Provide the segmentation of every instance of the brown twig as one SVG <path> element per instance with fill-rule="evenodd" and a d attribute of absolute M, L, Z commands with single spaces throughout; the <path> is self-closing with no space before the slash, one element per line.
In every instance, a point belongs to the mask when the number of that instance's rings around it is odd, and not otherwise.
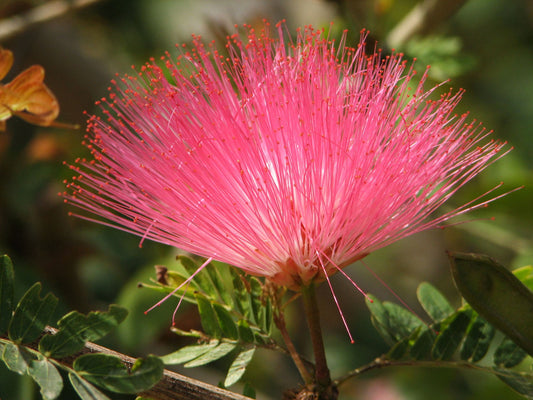
<path fill-rule="evenodd" d="M 14 15 L 0 21 L 0 41 L 4 40 L 21 32 L 34 25 L 45 22 L 63 15 L 71 11 L 76 10 L 96 3 L 102 0 L 54 0 L 35 7 L 19 15 Z"/>

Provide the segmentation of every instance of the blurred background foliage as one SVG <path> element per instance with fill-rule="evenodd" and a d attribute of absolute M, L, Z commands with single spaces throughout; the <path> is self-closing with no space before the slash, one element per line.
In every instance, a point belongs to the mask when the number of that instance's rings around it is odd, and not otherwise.
<path fill-rule="evenodd" d="M 99 0 L 41 24 L 24 26 L 24 16 L 41 6 L 72 2 L 33 0 L 1 0 L 0 5 L 0 45 L 13 51 L 16 61 L 6 82 L 32 64 L 41 64 L 46 70 L 45 82 L 56 95 L 62 108 L 59 121 L 84 125 L 84 111 L 95 112 L 94 101 L 106 94 L 109 82 L 117 71 L 121 74 L 180 43 L 189 41 L 192 32 L 221 42 L 234 24 L 259 24 L 264 17 L 274 22 L 285 18 L 291 30 L 303 25 L 327 26 L 335 21 L 334 33 L 349 28 L 351 44 L 355 44 L 363 27 L 371 30 L 371 38 L 387 51 L 394 47 L 416 61 L 419 71 L 431 64 L 429 86 L 451 78 L 450 86 L 467 89 L 459 112 L 468 110 L 500 139 L 508 141 L 515 149 L 456 195 L 448 205 L 451 210 L 504 181 L 503 192 L 525 185 L 521 190 L 463 218 L 470 223 L 418 234 L 370 255 L 364 262 L 409 304 L 415 306 L 415 288 L 422 280 L 430 281 L 458 304 L 460 300 L 450 278 L 445 250 L 487 253 L 510 267 L 532 264 L 533 183 L 532 162 L 533 148 L 533 2 L 529 0 L 497 0 L 439 1 L 446 4 L 429 23 L 417 30 L 416 35 L 398 33 L 398 25 L 413 29 L 414 23 L 405 24 L 408 13 L 420 2 L 409 0 Z M 139 238 L 67 216 L 67 208 L 57 194 L 71 173 L 62 163 L 88 153 L 80 144 L 85 131 L 35 127 L 12 117 L 0 138 L 0 252 L 9 254 L 15 264 L 18 296 L 37 280 L 61 298 L 59 314 L 72 309 L 87 312 L 115 302 L 130 309 L 130 315 L 118 332 L 103 344 L 133 356 L 151 353 L 163 355 L 189 342 L 169 332 L 173 300 L 146 316 L 143 311 L 159 299 L 156 294 L 136 286 L 154 276 L 153 266 L 159 263 L 171 268 L 178 250 L 148 242 L 139 248 Z M 375 372 L 341 387 L 341 399 L 415 400 L 420 399 L 512 399 L 519 398 L 493 377 L 467 371 L 408 369 Z M 373 329 L 362 297 L 342 276 L 335 276 L 332 282 L 357 341 L 351 346 L 326 284 L 319 288 L 328 357 L 334 377 L 378 356 L 386 348 Z M 257 388 L 259 399 L 278 399 L 283 389 L 296 386 L 298 377 L 289 358 L 261 350 L 244 379 Z M 33 399 L 31 382 L 0 369 L 0 399 Z M 394 297 L 361 262 L 346 270 L 364 290 L 390 300 Z M 301 312 L 296 305 L 288 311 L 289 327 L 303 353 L 311 353 Z M 224 378 L 215 367 L 178 371 L 214 384 Z M 196 311 L 183 306 L 177 315 L 180 329 L 200 328 Z M 22 22 L 22 29 L 12 29 L 12 22 Z M 64 399 L 74 398 L 72 393 L 65 393 Z"/>

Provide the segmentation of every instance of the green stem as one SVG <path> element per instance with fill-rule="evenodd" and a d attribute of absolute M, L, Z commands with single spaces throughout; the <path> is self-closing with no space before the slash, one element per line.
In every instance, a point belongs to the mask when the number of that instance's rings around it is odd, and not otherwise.
<path fill-rule="evenodd" d="M 331 378 L 326 358 L 321 328 L 319 311 L 316 296 L 314 284 L 312 283 L 308 286 L 302 287 L 301 292 L 307 321 L 310 332 L 315 359 L 315 380 L 318 385 L 324 388 L 331 387 Z"/>

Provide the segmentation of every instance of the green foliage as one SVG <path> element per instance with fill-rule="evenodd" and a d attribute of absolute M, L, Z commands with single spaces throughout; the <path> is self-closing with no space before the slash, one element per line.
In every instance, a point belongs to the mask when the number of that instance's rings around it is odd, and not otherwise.
<path fill-rule="evenodd" d="M 386 302 L 381 302 L 372 296 L 373 302 L 367 301 L 373 324 L 384 339 L 391 347 L 387 354 L 379 358 L 376 364 L 385 365 L 405 364 L 450 367 L 472 368 L 492 373 L 519 393 L 533 400 L 533 372 L 527 365 L 531 365 L 533 360 L 513 337 L 505 336 L 496 332 L 501 327 L 492 325 L 467 304 L 455 310 L 438 290 L 428 283 L 422 283 L 417 290 L 418 300 L 433 322 L 426 325 L 413 313 L 400 306 Z M 531 271 L 517 270 L 517 276 L 522 279 L 529 280 Z M 488 305 L 491 300 L 481 297 Z"/>
<path fill-rule="evenodd" d="M 407 42 L 405 46 L 405 50 L 408 55 L 415 58 L 421 63 L 416 65 L 431 65 L 429 73 L 432 78 L 440 81 L 454 77 L 460 76 L 472 69 L 475 65 L 475 60 L 470 56 L 461 52 L 462 44 L 460 38 L 434 35 L 425 37 L 416 37 Z"/>
<path fill-rule="evenodd" d="M 0 257 L 0 334 L 5 334 L 12 316 L 14 291 L 14 273 L 11 261 L 6 255 Z"/>
<path fill-rule="evenodd" d="M 118 357 L 106 354 L 97 354 L 86 354 L 81 356 L 76 359 L 73 366 L 75 371 L 88 381 L 98 386 L 117 393 L 138 393 L 152 386 L 161 379 L 163 372 L 163 365 L 159 358 L 154 356 L 149 356 L 144 359 L 138 359 L 129 370 Z"/>
<path fill-rule="evenodd" d="M 127 311 L 124 309 L 115 305 L 111 305 L 107 313 L 97 312 L 91 312 L 86 316 L 76 311 L 70 312 L 58 321 L 58 332 L 53 335 L 49 334 L 43 337 L 39 343 L 39 351 L 49 357 L 61 358 L 74 354 L 82 349 L 86 341 L 95 341 L 106 335 L 127 317 Z"/>
<path fill-rule="evenodd" d="M 220 359 L 231 353 L 234 357 L 224 382 L 224 387 L 229 387 L 240 380 L 251 360 L 258 346 L 274 347 L 275 343 L 271 336 L 273 321 L 273 304 L 266 285 L 258 278 L 245 276 L 238 270 L 218 262 L 213 262 L 195 275 L 191 283 L 176 292 L 177 296 L 198 306 L 203 332 L 174 330 L 177 334 L 197 337 L 201 343 L 184 347 L 160 358 L 167 365 L 182 364 L 186 367 L 195 367 L 207 364 Z M 201 265 L 201 261 L 180 255 L 175 271 L 166 271 L 164 279 L 156 284 L 146 286 L 169 293 L 188 279 Z"/>
<path fill-rule="evenodd" d="M 105 354 L 88 354 L 80 356 L 75 360 L 72 368 L 61 362 L 62 358 L 75 355 L 83 348 L 87 341 L 97 340 L 106 335 L 126 318 L 127 310 L 112 304 L 106 312 L 90 312 L 87 316 L 75 311 L 68 313 L 57 322 L 58 331 L 46 327 L 57 303 L 57 298 L 50 293 L 41 298 L 41 286 L 38 282 L 26 292 L 13 310 L 13 269 L 10 259 L 5 255 L 0 258 L 0 298 L 2 302 L 0 309 L 0 349 L 1 359 L 9 370 L 21 375 L 28 375 L 39 385 L 42 398 L 46 400 L 56 399 L 61 393 L 64 383 L 59 370 L 66 372 L 73 387 L 82 400 L 109 400 L 107 396 L 101 392 L 98 388 L 120 393 L 136 393 L 148 389 L 160 380 L 163 372 L 163 364 L 158 357 L 150 356 L 145 359 L 138 359 L 129 371 L 119 357 Z M 38 339 L 38 346 L 30 346 Z"/>
<path fill-rule="evenodd" d="M 460 253 L 450 255 L 452 272 L 456 285 L 467 302 L 481 315 L 494 326 L 503 332 L 530 354 L 533 356 L 533 293 L 528 287 L 521 283 L 519 279 L 496 261 L 486 256 Z M 520 274 L 526 279 L 531 275 L 522 270 Z"/>
<path fill-rule="evenodd" d="M 49 292 L 44 298 L 40 299 L 41 284 L 37 282 L 25 293 L 17 305 L 15 311 L 9 324 L 8 333 L 9 339 L 17 343 L 28 343 L 37 339 L 48 323 L 57 304 L 58 299 Z"/>

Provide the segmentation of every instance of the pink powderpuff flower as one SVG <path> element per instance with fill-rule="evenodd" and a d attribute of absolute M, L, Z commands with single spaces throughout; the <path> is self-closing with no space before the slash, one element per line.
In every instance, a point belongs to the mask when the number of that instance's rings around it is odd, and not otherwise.
<path fill-rule="evenodd" d="M 278 24 L 272 36 L 268 22 L 259 33 L 247 25 L 244 40 L 237 34 L 229 37 L 224 53 L 195 36 L 190 49 L 183 45 L 176 60 L 167 53 L 159 66 L 153 59 L 133 75 L 114 81 L 109 96 L 99 101 L 104 116 L 90 116 L 86 144 L 94 159 L 79 159 L 71 168 L 77 172 L 63 194 L 65 201 L 101 218 L 97 221 L 143 237 L 176 247 L 209 258 L 219 260 L 293 290 L 323 279 L 378 249 L 411 234 L 436 227 L 449 218 L 489 203 L 478 199 L 438 217 L 430 217 L 433 212 L 483 169 L 506 153 L 505 144 L 486 139 L 489 133 L 478 124 L 453 113 L 463 91 L 435 96 L 435 89 L 423 90 L 426 74 L 415 84 L 415 72 L 398 53 L 385 56 L 378 50 L 368 56 L 365 52 L 365 32 L 356 48 L 347 47 L 345 34 L 338 44 L 322 31 L 309 27 L 299 30 L 295 40 L 288 37 L 284 23 Z"/>

